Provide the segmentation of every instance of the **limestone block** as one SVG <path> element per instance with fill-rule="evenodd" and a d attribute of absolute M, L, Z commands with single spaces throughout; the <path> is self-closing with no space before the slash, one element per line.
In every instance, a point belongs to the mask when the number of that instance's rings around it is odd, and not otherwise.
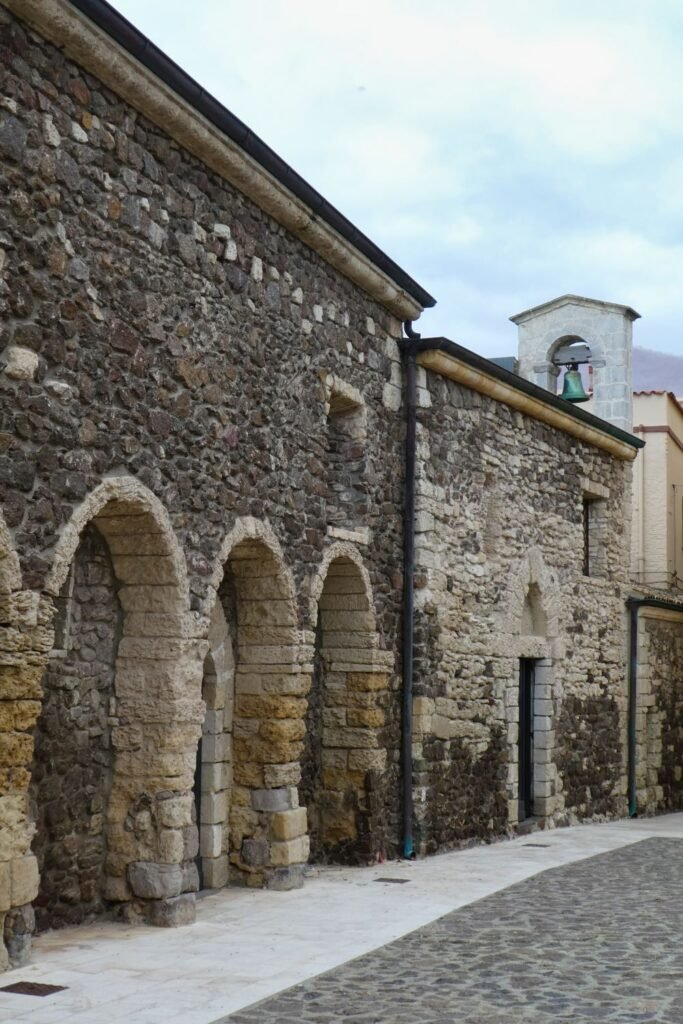
<path fill-rule="evenodd" d="M 227 854 L 224 854 L 217 858 L 203 860 L 202 865 L 202 870 L 204 886 L 211 889 L 219 889 L 227 886 L 229 875 L 229 863 Z"/>
<path fill-rule="evenodd" d="M 298 786 L 301 780 L 301 767 L 299 762 L 291 762 L 291 763 L 279 765 L 266 765 L 264 768 L 264 781 L 267 788 L 294 787 Z"/>
<path fill-rule="evenodd" d="M 264 767 L 262 764 L 246 762 L 238 760 L 233 767 L 233 784 L 251 788 L 259 788 L 263 787 L 265 782 Z"/>
<path fill-rule="evenodd" d="M 202 761 L 210 763 L 222 762 L 225 761 L 227 753 L 227 744 L 225 734 L 204 735 L 202 742 Z"/>
<path fill-rule="evenodd" d="M 7 911 L 12 906 L 11 893 L 11 879 L 10 862 L 2 862 L 0 865 L 0 913 Z"/>
<path fill-rule="evenodd" d="M 119 588 L 117 595 L 124 611 L 141 612 L 163 613 L 181 616 L 185 614 L 185 609 L 182 597 L 178 587 L 174 586 L 154 586 L 144 585 L 141 580 L 137 585 L 126 585 Z M 109 535 L 109 519 L 107 524 L 107 535 Z"/>
<path fill-rule="evenodd" d="M 223 824 L 201 824 L 199 830 L 199 839 L 200 855 L 204 858 L 214 858 L 220 856 L 223 851 Z"/>
<path fill-rule="evenodd" d="M 250 763 L 256 765 L 286 763 L 298 760 L 303 746 L 301 741 L 289 742 L 282 740 L 266 740 L 250 737 L 246 738 L 235 738 L 234 743 L 235 779 L 239 770 L 243 777 L 245 767 Z"/>
<path fill-rule="evenodd" d="M 148 862 L 132 862 L 128 868 L 128 877 L 131 888 L 137 897 L 152 899 L 163 899 L 179 895 L 182 890 L 182 868 L 177 864 L 172 864 Z"/>
<path fill-rule="evenodd" d="M 149 905 L 149 924 L 159 927 L 177 927 L 194 923 L 196 919 L 196 903 L 194 893 L 186 893 L 175 897 L 158 900 Z"/>
<path fill-rule="evenodd" d="M 296 741 L 304 738 L 306 730 L 305 724 L 302 720 L 282 719 L 277 720 L 264 721 L 259 728 L 259 736 L 266 741 L 275 743 Z"/>
<path fill-rule="evenodd" d="M 253 644 L 240 645 L 238 647 L 240 663 L 246 666 L 263 665 L 285 666 L 296 662 L 296 645 L 284 645 L 260 646 Z"/>
<path fill-rule="evenodd" d="M 18 731 L 28 731 L 34 727 L 41 710 L 41 702 L 33 700 L 20 700 L 13 703 L 13 722 L 14 728 Z M 2 720 L 2 709 L 6 702 L 3 701 L 0 705 L 0 723 Z"/>
<path fill-rule="evenodd" d="M 274 813 L 271 819 L 271 829 L 273 837 L 277 840 L 289 840 L 306 834 L 307 828 L 307 812 L 306 808 L 302 807 L 288 811 Z"/>
<path fill-rule="evenodd" d="M 270 812 L 285 811 L 298 807 L 298 795 L 297 790 L 293 787 L 283 787 L 275 789 L 266 789 L 254 790 L 251 794 L 251 802 L 254 810 Z"/>
<path fill-rule="evenodd" d="M 344 769 L 348 766 L 349 751 L 345 749 L 323 749 L 321 753 L 321 761 L 323 768 L 338 769 Z"/>
<path fill-rule="evenodd" d="M 209 762 L 203 762 L 201 770 L 201 788 L 203 793 L 211 793 L 227 788 L 227 778 L 229 766 L 224 762 L 211 763 Z"/>
<path fill-rule="evenodd" d="M 228 814 L 228 796 L 226 791 L 221 791 L 212 793 L 202 793 L 201 802 L 200 817 L 202 824 L 216 824 L 224 822 L 227 818 Z"/>
<path fill-rule="evenodd" d="M 304 835 L 287 841 L 270 843 L 270 860 L 273 867 L 286 866 L 294 864 L 306 863 L 308 859 L 310 851 L 310 844 L 309 837 Z"/>
<path fill-rule="evenodd" d="M 373 691 L 386 689 L 388 685 L 388 677 L 386 673 L 374 673 L 362 672 L 360 673 L 350 672 L 348 676 L 348 686 L 350 690 L 361 691 Z"/>
<path fill-rule="evenodd" d="M 353 727 L 357 726 L 371 728 L 379 728 L 385 724 L 385 715 L 383 710 L 379 709 L 349 709 L 347 712 L 347 724 Z"/>
<path fill-rule="evenodd" d="M 236 697 L 235 704 L 235 716 L 254 718 L 294 719 L 303 718 L 306 712 L 307 704 L 306 699 L 290 696 L 241 694 Z"/>
<path fill-rule="evenodd" d="M 182 830 L 184 846 L 183 851 L 183 860 L 193 860 L 199 853 L 199 831 L 197 825 L 193 823 Z"/>
<path fill-rule="evenodd" d="M 374 614 L 370 611 L 333 609 L 321 607 L 320 614 L 320 625 L 327 632 L 338 632 L 347 633 L 356 632 L 374 632 L 375 628 Z M 330 646 L 338 646 L 333 640 Z"/>
<path fill-rule="evenodd" d="M 265 694 L 278 694 L 294 696 L 305 696 L 310 692 L 312 681 L 310 671 L 278 675 L 270 674 L 261 676 L 262 690 Z"/>
<path fill-rule="evenodd" d="M 192 814 L 193 796 L 189 792 L 179 795 L 174 795 L 169 797 L 158 795 L 156 809 L 159 823 L 166 828 L 181 828 L 191 824 Z"/>
<path fill-rule="evenodd" d="M 382 771 L 386 768 L 387 756 L 386 750 L 350 750 L 348 756 L 348 765 L 350 770 L 361 771 L 365 772 L 371 770 Z"/>
<path fill-rule="evenodd" d="M 296 645 L 299 641 L 298 629 L 290 625 L 279 626 L 263 624 L 251 626 L 241 625 L 239 631 L 239 645 L 277 646 L 282 645 Z"/>
<path fill-rule="evenodd" d="M 343 748 L 358 748 L 367 749 L 376 748 L 379 742 L 376 732 L 370 729 L 354 728 L 328 728 L 325 733 L 325 745 L 330 747 Z"/>
<path fill-rule="evenodd" d="M 184 839 L 182 830 L 178 829 L 160 829 L 158 836 L 158 855 L 161 862 L 167 864 L 177 864 L 182 862 L 184 855 Z"/>
<path fill-rule="evenodd" d="M 37 859 L 34 855 L 30 854 L 21 858 L 12 860 L 10 867 L 11 875 L 11 906 L 21 906 L 32 902 L 38 894 L 39 886 L 39 875 Z"/>
<path fill-rule="evenodd" d="M 224 714 L 221 708 L 216 710 L 207 710 L 203 727 L 204 734 L 221 734 L 224 730 Z"/>
<path fill-rule="evenodd" d="M 25 733 L 15 732 L 7 732 L 3 734 L 0 746 L 0 767 L 8 767 L 30 765 L 33 755 L 33 737 Z"/>
<path fill-rule="evenodd" d="M 16 380 L 33 380 L 38 369 L 39 363 L 39 356 L 33 350 L 18 346 L 8 346 L 3 353 L 4 372 L 7 377 Z"/>
<path fill-rule="evenodd" d="M 189 660 L 199 652 L 198 641 L 194 638 L 156 637 L 146 636 L 142 637 L 132 636 L 125 636 L 119 641 L 118 656 L 122 658 L 158 661 L 170 660 L 174 661 L 185 658 Z M 197 669 L 199 674 L 200 668 L 198 664 Z"/>

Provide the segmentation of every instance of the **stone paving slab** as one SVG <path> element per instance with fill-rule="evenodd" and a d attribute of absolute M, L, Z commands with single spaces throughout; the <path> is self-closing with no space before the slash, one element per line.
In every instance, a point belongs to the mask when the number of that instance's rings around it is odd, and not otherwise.
<path fill-rule="evenodd" d="M 298 1024 L 346 1021 L 361 1024 L 554 1024 L 585 1022 L 683 1024 L 683 841 L 673 838 L 649 838 L 621 849 L 544 872 L 445 916 L 390 944 L 266 1000 L 214 1022 L 236 1024 Z"/>

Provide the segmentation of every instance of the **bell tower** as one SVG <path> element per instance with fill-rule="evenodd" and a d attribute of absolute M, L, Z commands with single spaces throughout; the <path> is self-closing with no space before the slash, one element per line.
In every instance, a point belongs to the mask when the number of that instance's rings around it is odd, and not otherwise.
<path fill-rule="evenodd" d="M 573 295 L 564 295 L 518 314 L 509 319 L 518 326 L 518 347 L 519 375 L 554 393 L 558 391 L 561 363 L 566 363 L 568 350 L 576 346 L 590 369 L 590 383 L 593 393 L 590 409 L 594 414 L 627 431 L 632 431 L 632 323 L 641 316 L 631 307 Z"/>

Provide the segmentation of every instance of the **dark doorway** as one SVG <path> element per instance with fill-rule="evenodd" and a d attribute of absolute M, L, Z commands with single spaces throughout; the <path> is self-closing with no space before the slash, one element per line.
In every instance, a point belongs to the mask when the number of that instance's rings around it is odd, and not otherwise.
<path fill-rule="evenodd" d="M 201 842 L 201 810 L 202 788 L 202 769 L 203 765 L 202 754 L 203 743 L 201 738 L 197 747 L 193 792 L 194 794 L 194 817 Z M 204 888 L 204 884 L 202 866 L 202 858 L 200 848 L 200 844 L 198 844 L 197 853 L 195 860 L 198 876 L 198 883 L 200 891 Z"/>
<path fill-rule="evenodd" d="M 533 659 L 521 658 L 520 663 L 519 743 L 519 821 L 533 817 L 534 811 L 533 793 L 534 789 L 534 693 L 535 663 Z"/>

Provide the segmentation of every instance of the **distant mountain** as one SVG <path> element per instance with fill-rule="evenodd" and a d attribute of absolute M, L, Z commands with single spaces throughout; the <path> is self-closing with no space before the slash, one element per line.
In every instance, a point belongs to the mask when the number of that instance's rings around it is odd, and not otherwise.
<path fill-rule="evenodd" d="M 633 347 L 633 391 L 658 390 L 672 391 L 676 396 L 683 396 L 683 357 L 639 347 Z"/>

